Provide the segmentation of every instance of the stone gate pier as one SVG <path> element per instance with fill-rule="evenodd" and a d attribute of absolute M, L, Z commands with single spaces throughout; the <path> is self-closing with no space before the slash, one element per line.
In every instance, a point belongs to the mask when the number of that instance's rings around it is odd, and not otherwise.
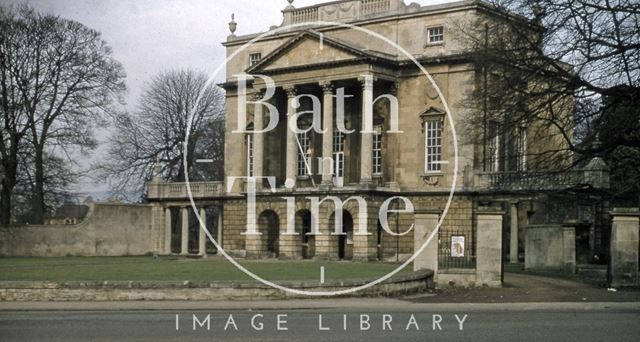
<path fill-rule="evenodd" d="M 639 271 L 639 251 L 640 247 L 639 243 L 640 229 L 640 208 L 616 208 L 611 212 L 612 220 L 612 224 L 610 252 L 611 258 L 610 262 L 611 276 L 611 286 L 615 287 L 636 286 L 640 286 Z"/>

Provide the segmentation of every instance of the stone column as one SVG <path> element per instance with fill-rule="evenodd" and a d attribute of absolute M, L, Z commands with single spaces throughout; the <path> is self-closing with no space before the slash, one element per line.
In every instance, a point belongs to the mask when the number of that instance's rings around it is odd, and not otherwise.
<path fill-rule="evenodd" d="M 333 126 L 333 94 L 334 88 L 331 82 L 321 82 L 320 84 L 323 90 L 323 131 L 324 129 L 322 144 L 323 171 L 322 176 L 322 184 L 327 186 L 332 184 L 332 172 L 337 167 L 331 162 L 333 159 L 333 135 L 334 131 Z"/>
<path fill-rule="evenodd" d="M 415 210 L 415 217 L 414 242 L 414 251 L 417 252 L 422 248 L 424 244 L 433 233 L 437 226 L 442 211 L 438 209 L 428 209 L 424 210 Z M 426 245 L 424 250 L 419 254 L 417 256 L 413 263 L 415 272 L 422 269 L 431 269 L 434 273 L 434 280 L 437 281 L 438 263 L 438 234 L 436 233 L 431 241 Z"/>
<path fill-rule="evenodd" d="M 286 146 L 286 179 L 295 182 L 297 177 L 297 172 L 296 168 L 298 151 L 297 138 L 296 134 L 289 127 L 289 120 L 296 112 L 294 105 L 296 93 L 296 89 L 293 85 L 285 88 L 288 99 L 287 113 Z"/>
<path fill-rule="evenodd" d="M 365 185 L 372 184 L 372 159 L 373 137 L 373 87 L 374 79 L 372 75 L 368 75 L 359 79 L 362 86 L 362 113 L 361 136 L 361 142 L 360 155 L 361 159 L 360 164 L 360 183 Z"/>
<path fill-rule="evenodd" d="M 152 251 L 154 255 L 164 254 L 164 234 L 165 236 L 164 227 L 164 209 L 160 203 L 153 203 L 151 209 L 151 232 L 153 239 L 153 249 Z"/>
<path fill-rule="evenodd" d="M 221 248 L 224 246 L 223 243 L 223 211 L 224 207 L 220 207 L 219 210 L 218 218 L 217 233 L 216 241 Z M 219 252 L 216 254 L 220 254 Z"/>
<path fill-rule="evenodd" d="M 198 255 L 202 256 L 206 256 L 206 244 L 207 236 L 205 232 L 206 224 L 207 220 L 206 213 L 206 208 L 202 207 L 201 209 L 200 207 L 200 219 L 202 223 L 199 225 L 198 244 Z"/>
<path fill-rule="evenodd" d="M 481 286 L 485 285 L 490 286 L 501 286 L 502 282 L 502 227 L 503 213 L 500 209 L 492 208 L 479 208 L 477 215 L 476 269 L 476 284 Z"/>
<path fill-rule="evenodd" d="M 189 207 L 182 207 L 181 210 L 181 250 L 180 255 L 188 255 L 188 248 L 189 236 L 188 232 L 189 224 Z"/>
<path fill-rule="evenodd" d="M 638 267 L 640 212 L 637 208 L 615 208 L 611 213 L 613 220 L 612 224 L 610 252 L 611 258 L 611 286 L 617 287 L 628 286 L 640 286 Z"/>
<path fill-rule="evenodd" d="M 288 260 L 299 259 L 301 256 L 301 241 L 303 233 L 301 227 L 296 227 L 296 220 L 295 209 L 287 208 L 287 212 L 280 217 L 279 228 L 278 253 L 278 258 Z M 286 234 L 289 225 L 294 226 L 297 233 L 294 235 Z"/>
<path fill-rule="evenodd" d="M 260 258 L 264 251 L 263 233 L 259 229 L 257 203 L 255 202 L 246 201 L 246 228 L 247 232 L 243 232 L 239 235 L 245 235 L 245 249 L 247 254 L 247 258 Z M 248 192 L 255 192 L 255 183 L 252 182 L 247 184 L 247 188 Z M 248 232 L 256 232 L 254 233 L 246 233 Z"/>
<path fill-rule="evenodd" d="M 254 133 L 253 160 L 253 173 L 254 177 L 263 177 L 263 167 L 264 145 L 264 133 Z M 261 104 L 255 106 L 254 119 L 254 130 L 259 131 L 264 129 L 264 106 Z M 254 96 L 254 100 L 257 101 L 261 100 L 263 97 L 263 92 L 259 89 Z M 260 190 L 262 182 L 261 180 L 257 182 L 257 190 Z"/>
<path fill-rule="evenodd" d="M 399 184 L 396 178 L 396 167 L 399 160 L 397 159 L 399 155 L 400 147 L 398 141 L 399 133 L 395 133 L 393 134 L 386 134 L 385 136 L 387 140 L 387 155 L 386 159 L 383 155 L 383 161 L 386 165 L 386 171 L 388 174 L 389 180 L 386 185 L 391 188 L 395 190 L 399 190 Z M 389 93 L 397 98 L 399 86 L 399 82 L 394 82 L 389 89 Z M 388 129 L 391 129 L 391 112 L 389 112 L 389 124 Z M 398 122 L 398 128 L 400 125 Z"/>
<path fill-rule="evenodd" d="M 245 235 L 245 241 L 246 259 L 259 259 L 263 257 L 265 251 L 264 247 L 265 243 L 263 240 L 262 233 L 258 233 L 261 235 Z"/>
<path fill-rule="evenodd" d="M 375 261 L 377 258 L 377 236 L 368 230 L 373 229 L 377 226 L 378 212 L 376 207 L 368 206 L 366 211 L 367 213 L 365 218 L 360 213 L 354 218 L 353 225 L 353 260 L 362 262 L 371 261 Z M 359 230 L 359 223 L 364 219 L 367 229 L 367 235 L 362 235 L 358 234 Z"/>
<path fill-rule="evenodd" d="M 172 235 L 172 220 L 171 209 L 172 208 L 168 207 L 164 209 L 164 210 L 165 219 L 164 220 L 164 254 L 169 255 L 172 253 L 171 247 Z"/>
<path fill-rule="evenodd" d="M 518 219 L 518 202 L 511 202 L 510 205 L 510 263 L 518 263 Z"/>
<path fill-rule="evenodd" d="M 322 260 L 338 260 L 338 236 L 332 234 L 335 230 L 335 225 L 330 223 L 330 216 L 333 211 L 333 207 L 330 211 L 326 203 L 320 207 L 317 218 L 321 235 L 315 235 L 315 259 Z"/>

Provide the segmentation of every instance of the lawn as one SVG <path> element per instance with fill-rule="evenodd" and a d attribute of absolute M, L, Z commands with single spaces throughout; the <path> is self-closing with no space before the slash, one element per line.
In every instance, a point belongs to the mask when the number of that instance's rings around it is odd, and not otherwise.
<path fill-rule="evenodd" d="M 70 257 L 48 258 L 0 258 L 0 281 L 187 281 L 248 281 L 253 280 L 223 258 L 191 259 L 172 257 L 162 257 L 155 259 L 149 255 L 141 257 Z M 386 274 L 396 268 L 399 264 L 374 262 L 368 263 L 317 261 L 247 261 L 243 260 L 239 262 L 249 270 L 269 280 L 319 280 L 321 266 L 325 267 L 325 281 L 352 279 L 374 279 Z M 410 272 L 410 266 L 401 272 Z"/>

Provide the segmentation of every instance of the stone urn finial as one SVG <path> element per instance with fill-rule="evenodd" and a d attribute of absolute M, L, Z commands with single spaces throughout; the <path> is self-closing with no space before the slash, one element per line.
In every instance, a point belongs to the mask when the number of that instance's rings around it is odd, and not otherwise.
<path fill-rule="evenodd" d="M 235 36 L 235 33 L 237 29 L 237 24 L 235 21 L 235 14 L 232 14 L 231 19 L 232 19 L 230 23 L 229 21 L 229 29 L 231 33 L 231 36 Z"/>
<path fill-rule="evenodd" d="M 160 159 L 158 156 L 154 165 L 154 175 L 153 179 L 156 181 L 160 181 L 161 179 L 161 170 Z"/>
<path fill-rule="evenodd" d="M 296 8 L 292 5 L 292 4 L 294 0 L 287 0 L 289 4 L 286 9 L 289 10 Z"/>

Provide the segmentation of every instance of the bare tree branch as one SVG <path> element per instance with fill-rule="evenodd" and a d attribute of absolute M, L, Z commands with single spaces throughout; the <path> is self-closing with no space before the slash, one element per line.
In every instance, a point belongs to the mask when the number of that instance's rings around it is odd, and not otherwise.
<path fill-rule="evenodd" d="M 139 110 L 134 114 L 122 114 L 116 118 L 115 123 L 117 131 L 113 137 L 107 161 L 97 166 L 101 175 L 107 179 L 114 193 L 128 197 L 144 195 L 146 184 L 153 176 L 153 167 L 157 159 L 162 165 L 162 177 L 170 181 L 181 181 L 185 180 L 184 167 L 184 144 L 186 137 L 189 113 L 193 111 L 188 142 L 187 162 L 190 180 L 218 180 L 223 178 L 224 123 L 224 95 L 221 89 L 216 86 L 205 88 L 207 78 L 205 74 L 189 70 L 174 70 L 157 75 L 148 83 L 139 103 Z M 195 161 L 200 158 L 214 160 L 213 164 L 196 165 Z"/>

